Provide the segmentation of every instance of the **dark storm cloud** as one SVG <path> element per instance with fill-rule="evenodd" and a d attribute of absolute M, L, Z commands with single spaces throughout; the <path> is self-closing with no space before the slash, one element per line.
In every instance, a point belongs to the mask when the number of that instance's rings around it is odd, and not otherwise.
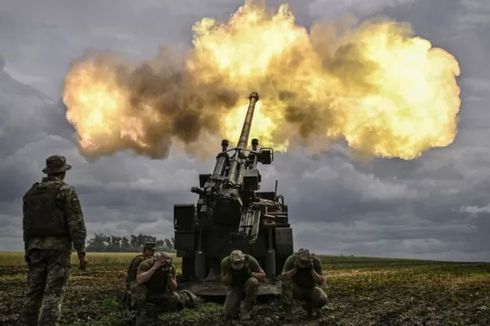
<path fill-rule="evenodd" d="M 0 51 L 6 59 L 8 71 L 16 78 L 29 83 L 49 94 L 59 96 L 62 84 L 62 78 L 72 61 L 79 58 L 87 49 L 112 50 L 132 58 L 144 58 L 155 55 L 162 44 L 188 45 L 191 40 L 193 23 L 205 16 L 210 16 L 224 19 L 240 5 L 241 1 L 218 0 L 202 1 L 185 0 L 181 1 L 121 0 L 116 3 L 109 0 L 96 1 L 60 0 L 35 1 L 21 0 L 3 0 L 0 9 Z"/>
<path fill-rule="evenodd" d="M 416 33 L 455 54 L 461 66 L 462 107 L 457 138 L 448 148 L 431 150 L 415 161 L 377 159 L 360 162 L 342 144 L 333 146 L 326 154 L 313 156 L 298 151 L 277 155 L 274 164 L 262 168 L 263 190 L 273 189 L 274 180 L 279 179 L 279 191 L 285 195 L 294 229 L 296 248 L 304 246 L 323 253 L 472 260 L 490 260 L 490 246 L 487 239 L 490 231 L 490 155 L 488 150 L 490 86 L 488 1 L 480 0 L 448 1 L 444 0 L 416 1 L 409 0 L 307 1 L 289 1 L 299 23 L 309 26 L 317 19 L 339 17 L 350 13 L 362 18 L 383 15 L 411 23 Z M 90 234 L 97 232 L 124 234 L 140 232 L 169 237 L 173 231 L 173 203 L 193 203 L 196 198 L 188 190 L 198 182 L 198 173 L 207 173 L 212 169 L 213 161 L 196 161 L 175 150 L 166 161 L 151 160 L 126 152 L 89 162 L 78 153 L 71 128 L 66 122 L 59 99 L 62 80 L 70 62 L 89 49 L 112 50 L 134 58 L 154 56 L 161 44 L 178 43 L 184 47 L 190 44 L 192 23 L 204 16 L 225 19 L 242 1 L 213 0 L 168 2 L 122 1 L 116 7 L 110 1 L 52 1 L 48 2 L 4 1 L 0 9 L 0 52 L 5 60 L 5 71 L 0 73 L 0 249 L 21 249 L 21 196 L 33 182 L 40 179 L 45 157 L 53 152 L 66 155 L 73 167 L 66 179 L 79 191 Z M 276 7 L 282 1 L 269 1 L 270 7 Z M 219 149 L 219 144 L 208 144 L 212 148 Z"/>
<path fill-rule="evenodd" d="M 303 166 L 303 171 L 297 171 L 302 177 L 289 176 L 283 180 L 281 188 L 289 202 L 292 222 L 300 226 L 296 235 L 297 243 L 303 245 L 309 244 L 317 248 L 326 248 L 334 253 L 350 253 L 376 255 L 381 251 L 388 255 L 429 257 L 429 253 L 438 252 L 441 256 L 469 260 L 479 257 L 488 260 L 490 256 L 488 243 L 485 239 L 489 231 L 487 206 L 490 201 L 489 183 L 490 177 L 489 154 L 481 148 L 463 148 L 457 143 L 447 149 L 426 153 L 420 160 L 401 164 L 398 160 L 377 160 L 367 163 L 358 163 L 338 157 L 330 152 L 320 161 L 313 161 L 288 155 L 287 161 L 277 159 L 276 166 L 279 171 L 292 171 L 288 165 Z"/>

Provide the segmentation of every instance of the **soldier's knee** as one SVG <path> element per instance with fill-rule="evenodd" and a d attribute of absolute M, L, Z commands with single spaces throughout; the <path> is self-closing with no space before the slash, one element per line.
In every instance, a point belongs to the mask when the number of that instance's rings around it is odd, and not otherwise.
<path fill-rule="evenodd" d="M 313 305 L 317 308 L 319 308 L 324 306 L 327 304 L 328 298 L 325 292 L 320 288 L 316 288 L 315 290 L 315 294 L 313 302 Z"/>
<path fill-rule="evenodd" d="M 313 306 L 314 304 L 315 308 L 320 308 L 326 305 L 327 303 L 327 299 L 326 297 L 322 297 L 314 301 Z"/>
<path fill-rule="evenodd" d="M 135 309 L 139 309 L 144 305 L 146 297 L 146 288 L 143 286 L 137 285 L 135 284 L 132 288 L 131 290 L 130 303 L 131 308 Z"/>
<path fill-rule="evenodd" d="M 281 283 L 281 289 L 290 290 L 292 287 L 292 281 L 290 280 L 282 280 Z"/>
<path fill-rule="evenodd" d="M 246 286 L 249 287 L 253 287 L 257 288 L 259 285 L 259 281 L 254 277 L 250 277 L 246 282 Z"/>

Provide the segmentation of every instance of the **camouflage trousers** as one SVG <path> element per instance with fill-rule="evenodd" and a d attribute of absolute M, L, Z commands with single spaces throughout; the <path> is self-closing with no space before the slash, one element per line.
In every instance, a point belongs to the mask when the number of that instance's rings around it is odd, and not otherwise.
<path fill-rule="evenodd" d="M 224 315 L 226 319 L 234 319 L 239 316 L 240 310 L 241 301 L 244 300 L 244 308 L 246 311 L 250 311 L 256 303 L 257 296 L 259 284 L 258 280 L 254 277 L 250 277 L 245 283 L 244 287 L 231 287 L 228 292 L 225 300 L 224 307 Z"/>
<path fill-rule="evenodd" d="M 24 304 L 21 312 L 20 321 L 20 325 L 58 325 L 61 313 L 61 307 L 64 293 L 64 289 L 69 276 L 71 267 L 70 260 L 70 252 L 51 250 L 45 250 L 33 249 L 27 253 L 28 267 L 28 290 Z"/>
<path fill-rule="evenodd" d="M 158 315 L 161 313 L 181 310 L 184 306 L 182 295 L 177 291 L 166 293 L 158 297 L 144 299 L 141 302 L 141 298 L 137 294 L 132 297 L 133 303 L 133 307 L 137 309 L 138 313 L 137 314 L 136 325 L 156 325 L 158 321 Z"/>
<path fill-rule="evenodd" d="M 294 283 L 290 281 L 282 281 L 282 291 L 281 295 L 285 306 L 289 309 L 293 304 L 294 300 L 300 301 L 304 303 L 303 306 L 306 310 L 310 310 L 320 308 L 327 304 L 327 296 L 321 287 L 305 288 L 301 287 Z"/>

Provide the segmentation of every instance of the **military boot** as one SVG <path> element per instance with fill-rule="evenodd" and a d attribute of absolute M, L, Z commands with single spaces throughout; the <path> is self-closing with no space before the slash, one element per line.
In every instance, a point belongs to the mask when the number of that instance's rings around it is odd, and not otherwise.
<path fill-rule="evenodd" d="M 312 318 L 313 316 L 314 310 L 311 304 L 307 303 L 304 303 L 302 306 L 306 313 L 307 318 Z"/>
<path fill-rule="evenodd" d="M 240 319 L 243 320 L 249 320 L 251 317 L 251 312 L 255 304 L 254 300 L 249 299 L 245 299 L 243 304 L 241 308 Z"/>
<path fill-rule="evenodd" d="M 251 311 L 246 309 L 241 309 L 240 318 L 240 320 L 250 320 L 251 318 Z"/>
<path fill-rule="evenodd" d="M 301 306 L 300 305 L 297 301 L 298 300 L 292 300 L 292 304 L 286 307 L 285 312 L 284 319 L 287 321 L 291 321 L 296 319 L 299 318 L 303 311 Z"/>

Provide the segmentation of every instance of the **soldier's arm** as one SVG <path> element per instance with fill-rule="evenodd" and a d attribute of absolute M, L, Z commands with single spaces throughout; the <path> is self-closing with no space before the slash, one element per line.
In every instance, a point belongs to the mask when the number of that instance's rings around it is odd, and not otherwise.
<path fill-rule="evenodd" d="M 224 285 L 230 285 L 232 281 L 232 276 L 230 272 L 229 274 L 229 266 L 227 266 L 226 258 L 222 260 L 221 265 L 221 280 Z"/>
<path fill-rule="evenodd" d="M 29 259 L 27 255 L 28 243 L 28 239 L 26 231 L 24 229 L 23 235 L 24 247 L 25 253 L 25 257 L 26 261 Z M 24 200 L 28 194 L 30 190 L 31 192 L 32 186 L 31 189 L 24 195 L 23 200 L 23 216 L 25 217 L 27 213 L 27 208 Z M 36 182 L 33 186 L 33 187 L 38 184 Z M 23 219 L 23 223 L 24 225 L 24 221 Z"/>
<path fill-rule="evenodd" d="M 26 236 L 26 234 L 24 231 L 23 238 L 24 246 L 24 250 L 25 254 L 27 254 L 28 240 Z"/>
<path fill-rule="evenodd" d="M 30 259 L 28 255 L 28 249 L 27 251 L 28 245 L 28 240 L 27 240 L 25 232 L 24 233 L 23 237 L 24 243 L 24 259 L 28 264 L 30 261 Z"/>
<path fill-rule="evenodd" d="M 316 258 L 314 258 L 313 265 L 311 274 L 313 278 L 313 279 L 317 284 L 321 285 L 325 282 L 322 271 L 321 262 Z"/>
<path fill-rule="evenodd" d="M 137 274 L 138 268 L 141 263 L 144 259 L 139 256 L 137 256 L 132 260 L 130 264 L 127 272 L 126 283 L 129 284 L 135 280 Z"/>
<path fill-rule="evenodd" d="M 250 256 L 250 261 L 249 261 L 251 273 L 252 277 L 256 278 L 258 280 L 263 282 L 266 278 L 266 274 L 265 273 L 258 262 L 254 257 Z"/>
<path fill-rule="evenodd" d="M 81 207 L 77 194 L 72 187 L 64 187 L 62 190 L 64 197 L 63 199 L 65 216 L 66 216 L 67 225 L 70 237 L 74 247 L 78 253 L 79 257 L 85 255 L 86 230 Z"/>
<path fill-rule="evenodd" d="M 155 271 L 162 267 L 167 261 L 166 257 L 162 257 L 153 261 L 154 260 L 147 260 L 141 263 L 138 269 L 136 280 L 136 281 L 138 285 L 142 285 L 150 280 L 153 275 Z"/>
<path fill-rule="evenodd" d="M 177 288 L 176 274 L 175 270 L 175 266 L 172 265 L 170 269 L 168 278 L 167 289 L 171 292 L 175 291 Z"/>
<path fill-rule="evenodd" d="M 136 282 L 138 285 L 142 285 L 147 282 L 148 282 L 155 272 L 160 266 L 158 266 L 154 264 L 150 266 L 149 262 L 146 261 L 142 263 L 139 266 L 137 271 Z"/>
<path fill-rule="evenodd" d="M 283 270 L 280 276 L 281 279 L 284 280 L 291 280 L 296 273 L 297 271 L 296 267 L 294 264 L 294 257 L 292 254 L 291 256 L 287 258 L 286 262 L 285 262 Z"/>

